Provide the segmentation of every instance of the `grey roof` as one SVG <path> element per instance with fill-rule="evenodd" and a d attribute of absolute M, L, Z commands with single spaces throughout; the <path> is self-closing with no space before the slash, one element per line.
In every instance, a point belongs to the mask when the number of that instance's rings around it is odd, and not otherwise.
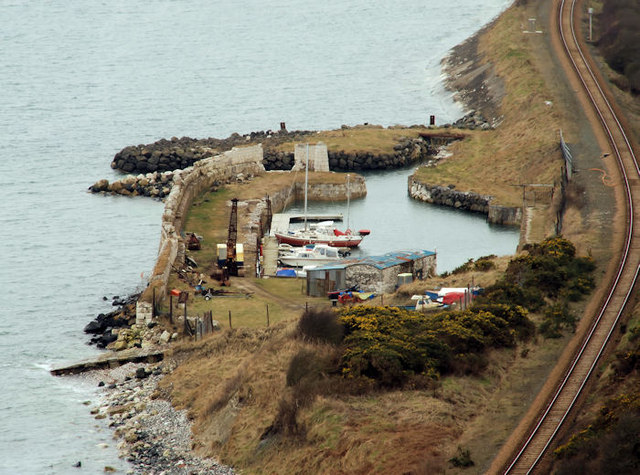
<path fill-rule="evenodd" d="M 347 259 L 337 262 L 317 267 L 308 271 L 310 272 L 321 270 L 335 270 L 342 269 L 354 265 L 369 265 L 379 269 L 384 269 L 433 255 L 435 255 L 435 252 L 424 250 L 408 250 L 400 251 L 390 252 L 380 256 L 370 256 L 358 259 Z"/>

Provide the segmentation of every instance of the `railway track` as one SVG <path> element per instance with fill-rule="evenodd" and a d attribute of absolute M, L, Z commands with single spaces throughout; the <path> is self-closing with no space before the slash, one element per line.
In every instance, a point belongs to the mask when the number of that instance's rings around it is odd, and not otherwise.
<path fill-rule="evenodd" d="M 583 87 L 609 141 L 612 155 L 617 161 L 620 172 L 626 206 L 626 235 L 617 270 L 609 286 L 597 315 L 593 315 L 593 323 L 561 381 L 552 394 L 547 405 L 518 451 L 504 470 L 505 474 L 533 473 L 552 443 L 559 430 L 578 400 L 589 378 L 592 374 L 630 299 L 640 270 L 640 230 L 638 224 L 640 209 L 640 171 L 632 146 L 618 117 L 580 45 L 576 30 L 579 0 L 557 0 L 555 4 L 556 12 L 556 26 L 566 53 Z"/>

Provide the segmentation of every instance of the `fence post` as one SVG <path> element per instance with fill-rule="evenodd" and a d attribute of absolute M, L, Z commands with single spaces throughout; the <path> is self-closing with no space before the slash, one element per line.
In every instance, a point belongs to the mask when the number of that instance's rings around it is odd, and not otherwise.
<path fill-rule="evenodd" d="M 230 329 L 232 329 L 232 325 L 231 310 L 228 311 L 229 325 Z"/>
<path fill-rule="evenodd" d="M 187 318 L 187 304 L 188 303 L 184 302 L 184 332 L 185 334 L 189 333 L 190 334 L 188 321 Z"/>
<path fill-rule="evenodd" d="M 266 316 L 267 322 L 267 326 L 268 328 L 270 324 L 269 311 L 269 307 L 267 303 L 266 306 Z"/>

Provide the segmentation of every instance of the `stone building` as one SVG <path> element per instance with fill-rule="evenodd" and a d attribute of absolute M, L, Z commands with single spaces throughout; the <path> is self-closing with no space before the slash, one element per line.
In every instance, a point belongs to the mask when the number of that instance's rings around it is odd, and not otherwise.
<path fill-rule="evenodd" d="M 377 294 L 394 292 L 398 285 L 398 275 L 410 273 L 414 279 L 422 279 L 436 274 L 436 252 L 421 250 L 415 251 L 400 251 L 392 252 L 379 256 L 374 256 L 358 259 L 350 259 L 307 270 L 307 296 L 324 296 L 330 291 L 357 286 L 360 290 Z"/>

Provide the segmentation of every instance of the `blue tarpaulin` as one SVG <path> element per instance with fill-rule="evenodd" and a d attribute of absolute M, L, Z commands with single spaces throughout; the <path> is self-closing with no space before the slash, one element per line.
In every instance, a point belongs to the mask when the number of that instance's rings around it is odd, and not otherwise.
<path fill-rule="evenodd" d="M 276 276 L 281 277 L 297 277 L 296 272 L 294 269 L 286 268 L 285 269 L 281 269 L 277 270 L 276 275 Z"/>

